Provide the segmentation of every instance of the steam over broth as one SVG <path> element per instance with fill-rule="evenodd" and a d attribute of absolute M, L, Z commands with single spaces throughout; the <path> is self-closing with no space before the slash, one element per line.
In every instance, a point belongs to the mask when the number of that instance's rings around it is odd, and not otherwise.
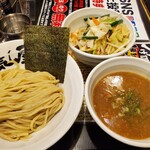
<path fill-rule="evenodd" d="M 107 75 L 98 81 L 98 82 L 94 88 L 93 93 L 93 105 L 96 112 L 98 116 L 102 121 L 102 122 L 115 132 L 125 137 L 135 139 L 140 139 L 149 138 L 150 136 L 150 79 L 146 78 L 145 78 L 134 73 L 128 72 L 117 72 Z"/>

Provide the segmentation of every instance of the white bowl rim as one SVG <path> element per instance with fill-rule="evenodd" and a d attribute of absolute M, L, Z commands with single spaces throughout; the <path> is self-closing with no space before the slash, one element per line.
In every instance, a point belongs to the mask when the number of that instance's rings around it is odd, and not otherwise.
<path fill-rule="evenodd" d="M 135 147 L 150 148 L 150 143 L 142 142 L 142 140 L 140 140 L 130 139 L 122 136 L 114 132 L 110 129 L 105 126 L 100 120 L 97 116 L 92 107 L 90 103 L 90 101 L 88 95 L 88 87 L 90 80 L 95 72 L 96 72 L 97 69 L 104 65 L 108 63 L 113 63 L 111 62 L 115 60 L 119 60 L 121 61 L 123 59 L 130 60 L 139 61 L 139 63 L 148 63 L 146 64 L 150 65 L 150 62 L 147 61 L 143 59 L 139 58 L 132 57 L 126 56 L 118 56 L 120 57 L 116 57 L 105 60 L 94 67 L 89 74 L 86 80 L 85 85 L 85 99 L 87 107 L 92 117 L 99 126 L 104 131 L 112 137 L 117 140 L 128 145 L 135 146 Z"/>
<path fill-rule="evenodd" d="M 117 14 L 115 15 L 119 15 L 123 17 L 121 18 L 123 18 L 129 23 L 131 27 L 133 32 L 131 41 L 129 43 L 127 47 L 129 47 L 129 48 L 135 43 L 136 39 L 136 33 L 134 27 L 127 17 L 122 14 L 113 10 L 105 8 L 89 7 L 84 7 L 86 8 L 82 8 L 75 11 L 71 13 L 66 17 L 62 23 L 62 25 L 60 26 L 65 27 L 65 23 L 67 22 L 68 18 L 72 18 L 72 16 L 73 16 L 77 13 L 82 13 L 82 11 L 97 10 L 102 10 L 109 11 L 115 13 Z M 70 48 L 74 50 L 77 53 L 86 57 L 98 59 L 102 59 L 111 58 L 117 56 L 122 55 L 130 49 L 125 48 L 125 49 L 117 53 L 108 55 L 97 55 L 91 54 L 81 51 L 73 46 L 72 43 L 71 45 L 69 41 L 69 44 Z"/>
<path fill-rule="evenodd" d="M 0 150 L 46 150 L 60 140 L 69 130 L 75 122 L 80 111 L 82 106 L 83 100 L 84 89 L 84 85 L 83 76 L 79 67 L 76 61 L 68 54 L 67 57 L 66 71 L 64 83 L 60 85 L 64 90 L 64 96 L 68 97 L 69 96 L 70 98 L 65 100 L 65 103 L 63 108 L 56 115 L 44 128 L 39 131 L 32 134 L 30 139 L 26 141 L 24 141 L 10 142 L 1 138 L 0 139 Z M 11 56 L 16 53 L 20 52 L 15 49 L 19 46 L 24 45 L 24 40 L 22 39 L 18 39 L 9 41 L 0 44 L 0 57 Z M 5 69 L 0 71 L 0 72 L 5 70 L 6 69 L 11 69 L 12 66 L 6 66 L 6 68 Z M 24 69 L 24 63 L 22 64 L 20 60 L 20 67 Z M 49 126 L 52 122 L 55 122 L 53 126 L 52 124 L 52 128 L 51 130 Z M 60 113 L 61 115 L 61 111 L 65 114 L 59 116 Z M 9 49 L 12 52 L 8 53 Z M 10 57 L 13 59 L 15 58 Z M 57 123 L 56 127 L 55 125 Z"/>

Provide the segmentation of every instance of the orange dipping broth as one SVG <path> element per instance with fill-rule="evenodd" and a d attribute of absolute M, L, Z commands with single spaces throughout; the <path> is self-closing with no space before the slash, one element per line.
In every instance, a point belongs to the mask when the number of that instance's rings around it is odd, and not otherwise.
<path fill-rule="evenodd" d="M 93 105 L 96 112 L 101 121 L 108 127 L 115 132 L 125 137 L 133 139 L 142 139 L 149 138 L 150 136 L 150 79 L 144 77 L 130 72 L 115 72 L 105 76 L 101 79 L 98 81 L 93 90 Z"/>

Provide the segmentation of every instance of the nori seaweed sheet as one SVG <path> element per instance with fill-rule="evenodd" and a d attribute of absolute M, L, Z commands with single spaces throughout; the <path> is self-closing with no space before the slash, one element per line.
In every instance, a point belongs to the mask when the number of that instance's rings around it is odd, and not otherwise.
<path fill-rule="evenodd" d="M 56 77 L 62 83 L 64 82 L 65 72 L 67 57 L 69 38 L 69 28 L 63 27 L 40 26 L 38 26 L 30 25 L 25 27 L 25 35 L 24 39 L 25 51 L 25 68 L 34 71 L 46 71 L 50 73 Z"/>

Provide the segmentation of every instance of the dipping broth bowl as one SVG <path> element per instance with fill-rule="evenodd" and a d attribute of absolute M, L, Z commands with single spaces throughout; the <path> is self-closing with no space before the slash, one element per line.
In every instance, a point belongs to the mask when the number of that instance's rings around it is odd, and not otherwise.
<path fill-rule="evenodd" d="M 110 104 L 112 108 L 113 109 L 117 108 L 118 109 L 123 110 L 122 104 L 118 103 L 120 100 L 120 98 L 118 99 L 112 103 L 112 99 L 107 98 L 109 99 L 106 100 L 105 97 L 107 97 L 107 95 L 101 97 L 104 97 L 100 99 L 100 96 L 97 96 L 99 99 L 97 103 L 98 104 L 94 103 L 94 90 L 97 84 L 103 78 L 107 75 L 108 75 L 115 72 L 126 72 L 133 73 L 137 75 L 139 75 L 147 79 L 148 81 L 146 85 L 146 89 L 150 88 L 150 62 L 148 62 L 140 58 L 131 57 L 127 56 L 121 56 L 119 57 L 111 58 L 104 61 L 95 66 L 87 78 L 85 85 L 85 99 L 87 107 L 92 117 L 99 127 L 103 130 L 109 135 L 115 139 L 125 144 L 137 147 L 141 147 L 150 148 L 150 137 L 144 138 L 142 139 L 138 138 L 130 138 L 126 136 L 122 135 L 118 131 L 118 133 L 111 129 L 106 122 L 108 121 L 107 118 L 111 119 L 110 118 L 110 113 L 109 113 L 111 108 L 108 105 Z M 104 100 L 109 102 L 110 103 L 105 107 L 107 107 L 105 112 L 106 116 L 102 115 L 104 119 L 104 120 L 98 115 L 99 111 L 98 113 L 96 110 L 97 105 L 99 109 L 101 111 L 100 113 L 103 114 L 104 109 L 104 105 L 102 104 Z M 113 80 L 112 78 L 103 81 L 108 82 L 110 82 L 110 84 L 116 84 L 116 87 L 113 87 L 115 90 L 118 84 L 120 87 L 124 85 L 119 85 L 119 81 L 118 83 L 119 78 L 118 77 Z M 136 109 L 135 113 L 142 115 L 137 117 L 141 118 L 143 114 L 143 110 L 146 111 L 146 108 L 145 110 L 141 108 L 141 114 L 139 109 Z M 114 117 L 112 117 L 114 122 L 115 122 L 117 117 L 127 117 L 124 115 L 119 114 Z M 136 130 L 138 136 L 141 136 L 139 130 L 140 130 L 137 126 L 134 131 Z M 130 108 L 128 109 L 124 109 L 124 114 L 128 113 Z M 139 90 L 139 95 L 140 95 L 146 91 L 147 90 L 141 90 L 140 92 Z M 100 84 L 99 92 L 100 94 L 103 88 Z M 123 129 L 121 130 L 125 130 L 126 126 L 123 122 Z M 147 99 L 150 100 L 148 97 L 149 97 L 149 92 L 147 91 Z M 142 86 L 140 82 L 137 82 L 138 86 Z M 112 98 L 113 94 L 109 91 L 110 92 L 110 98 Z M 132 125 L 134 125 L 135 121 L 131 121 Z M 143 107 L 143 102 L 144 101 L 140 102 L 142 106 L 140 107 Z M 133 83 L 133 80 L 128 81 Z M 134 101 L 132 98 L 130 102 Z M 117 105 L 112 105 L 116 103 L 113 103 L 116 102 Z M 143 128 L 144 124 L 143 125 L 141 128 Z M 132 83 L 128 83 L 129 85 Z M 117 125 L 118 127 L 118 123 L 117 121 Z M 137 88 L 136 86 L 135 91 Z M 109 87 L 108 90 L 106 87 L 107 91 L 108 91 Z M 145 131 L 148 132 L 148 130 Z"/>

